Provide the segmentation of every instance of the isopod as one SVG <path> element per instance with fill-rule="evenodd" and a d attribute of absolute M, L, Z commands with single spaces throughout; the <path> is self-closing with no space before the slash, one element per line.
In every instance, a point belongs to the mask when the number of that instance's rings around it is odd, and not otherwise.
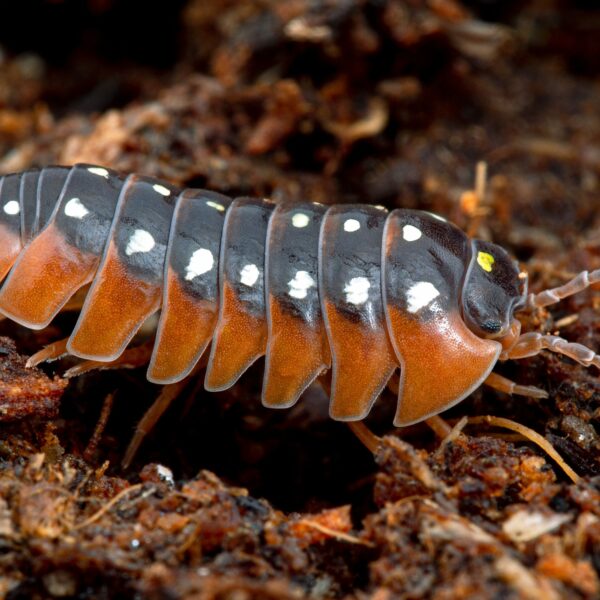
<path fill-rule="evenodd" d="M 118 360 L 144 321 L 161 310 L 147 374 L 149 380 L 163 385 L 180 381 L 190 373 L 203 355 L 208 357 L 205 379 L 206 390 L 223 390 L 233 385 L 253 362 L 265 355 L 262 403 L 272 408 L 290 407 L 316 378 L 331 368 L 330 416 L 340 421 L 362 420 L 397 369 L 401 370 L 395 426 L 406 426 L 437 414 L 462 400 L 484 382 L 508 392 L 544 398 L 543 390 L 516 384 L 491 372 L 497 361 L 532 356 L 544 349 L 563 354 L 584 365 L 600 367 L 600 357 L 586 347 L 555 336 L 522 332 L 516 313 L 526 308 L 546 306 L 600 281 L 600 270 L 582 273 L 564 286 L 528 295 L 527 276 L 502 247 L 472 238 L 443 218 L 425 211 L 376 207 L 358 204 L 326 206 L 311 202 L 280 204 L 257 198 L 232 198 L 200 189 L 178 189 L 162 181 L 136 175 L 123 176 L 102 166 L 79 164 L 72 167 L 47 167 L 4 176 L 0 181 L 0 279 L 6 279 L 0 291 L 0 313 L 34 330 L 47 326 L 78 289 L 90 284 L 79 318 L 69 339 L 39 354 L 37 361 L 66 354 L 101 362 Z"/>

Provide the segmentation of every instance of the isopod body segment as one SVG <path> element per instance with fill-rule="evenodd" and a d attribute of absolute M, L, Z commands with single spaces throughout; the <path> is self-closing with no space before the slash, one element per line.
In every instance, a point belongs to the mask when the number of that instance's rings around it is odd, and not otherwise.
<path fill-rule="evenodd" d="M 80 164 L 72 167 L 46 167 L 0 178 L 0 276 L 5 280 L 0 292 L 0 313 L 29 328 L 44 328 L 79 289 L 90 284 L 80 316 L 66 346 L 69 353 L 88 360 L 113 361 L 119 357 L 147 317 L 161 310 L 147 378 L 156 383 L 173 383 L 187 376 L 203 355 L 209 354 L 204 387 L 214 391 L 229 388 L 258 357 L 266 356 L 262 400 L 268 407 L 287 407 L 294 404 L 308 385 L 330 368 L 332 373 L 330 415 L 337 420 L 362 420 L 394 373 L 400 368 L 399 400 L 395 425 L 408 425 L 440 412 L 464 398 L 484 381 L 507 346 L 518 334 L 514 313 L 525 305 L 527 285 L 516 263 L 497 245 L 471 239 L 451 223 L 431 213 L 405 209 L 388 210 L 363 204 L 325 206 L 310 202 L 279 204 L 256 198 L 233 199 L 204 190 L 176 188 L 162 181 L 136 175 L 124 176 L 101 166 Z"/>

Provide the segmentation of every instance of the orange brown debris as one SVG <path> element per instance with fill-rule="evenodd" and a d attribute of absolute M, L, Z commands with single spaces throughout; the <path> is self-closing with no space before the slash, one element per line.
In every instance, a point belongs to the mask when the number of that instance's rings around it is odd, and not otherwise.
<path fill-rule="evenodd" d="M 26 358 L 17 353 L 14 342 L 7 338 L 0 338 L 0 421 L 10 421 L 27 417 L 39 416 L 48 419 L 57 417 L 61 398 L 68 382 L 58 377 L 51 378 L 38 368 L 26 368 Z"/>
<path fill-rule="evenodd" d="M 0 45 L 0 168 L 5 172 L 45 165 L 86 161 L 231 194 L 336 203 L 357 201 L 432 210 L 467 228 L 469 219 L 456 202 L 472 186 L 475 162 L 485 160 L 489 164 L 488 213 L 480 221 L 479 233 L 509 249 L 530 272 L 532 292 L 562 283 L 577 270 L 600 268 L 598 194 L 600 122 L 600 39 L 589 2 L 485 2 L 433 1 L 188 0 L 179 15 L 171 2 L 158 3 L 156 29 L 127 26 L 140 15 L 123 0 L 93 0 L 76 3 L 44 3 L 43 22 L 52 35 L 35 37 L 35 56 L 27 48 L 30 18 L 7 19 Z M 192 402 L 174 402 L 128 471 L 118 466 L 137 420 L 158 393 L 139 371 L 91 374 L 73 381 L 50 428 L 34 419 L 0 424 L 0 597 L 25 598 L 106 596 L 215 600 L 230 598 L 249 600 L 440 598 L 592 598 L 598 595 L 600 532 L 600 454 L 598 376 L 556 356 L 544 356 L 499 366 L 497 371 L 522 384 L 544 385 L 550 396 L 543 403 L 480 389 L 443 418 L 452 423 L 467 415 L 493 414 L 523 422 L 548 439 L 582 477 L 573 486 L 542 452 L 521 439 L 495 440 L 473 426 L 442 447 L 425 425 L 406 427 L 398 444 L 385 437 L 376 462 L 342 425 L 328 418 L 326 397 L 315 385 L 291 411 L 267 410 L 260 406 L 260 365 L 231 390 L 218 394 L 198 393 Z M 591 290 L 552 309 L 523 315 L 524 330 L 552 331 L 559 324 L 566 338 L 600 348 L 598 290 Z M 350 502 L 355 544 L 333 537 L 302 547 L 288 527 Z M 523 509 L 568 519 L 559 528 L 528 543 L 515 545 L 501 533 L 507 518 Z M 2 331 L 18 338 L 18 350 L 28 354 L 70 333 L 73 315 L 61 315 L 47 331 L 33 333 L 2 321 Z M 114 406 L 91 464 L 82 459 L 106 394 L 116 390 Z M 389 433 L 396 399 L 384 392 L 368 424 L 378 434 Z M 54 537 L 56 531 L 85 521 L 123 490 L 130 490 L 89 526 Z M 163 482 L 157 468 L 142 468 L 150 460 L 171 467 L 176 483 Z M 114 44 L 115 26 L 125 23 L 125 44 Z M 332 122 L 362 135 L 339 136 Z M 82 33 L 72 26 L 74 12 L 86 22 Z M 43 367 L 61 372 L 63 362 Z"/>
<path fill-rule="evenodd" d="M 343 506 L 337 508 L 329 509 L 313 515 L 304 515 L 296 521 L 292 521 L 289 526 L 290 533 L 297 538 L 301 546 L 304 547 L 331 539 L 335 539 L 337 534 L 346 535 L 352 530 L 352 524 L 350 516 L 350 506 Z"/>

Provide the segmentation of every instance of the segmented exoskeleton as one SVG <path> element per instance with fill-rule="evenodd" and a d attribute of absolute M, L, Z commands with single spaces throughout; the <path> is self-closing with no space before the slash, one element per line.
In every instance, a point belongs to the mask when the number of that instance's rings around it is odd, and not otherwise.
<path fill-rule="evenodd" d="M 162 384 L 177 382 L 187 376 L 211 345 L 204 386 L 210 391 L 229 388 L 257 358 L 266 355 L 262 400 L 269 407 L 290 407 L 314 379 L 331 367 L 332 371 L 330 415 L 336 420 L 362 420 L 394 373 L 400 367 L 399 403 L 394 424 L 406 425 L 434 415 L 458 402 L 485 381 L 505 391 L 543 397 L 544 391 L 517 385 L 490 372 L 497 360 L 532 355 L 544 348 L 565 354 L 584 364 L 600 366 L 600 357 L 583 346 L 538 333 L 522 334 L 514 313 L 526 307 L 547 305 L 600 280 L 600 271 L 584 272 L 566 286 L 527 296 L 527 276 L 500 246 L 471 238 L 445 219 L 427 212 L 360 205 L 325 206 L 311 202 L 277 204 L 261 199 L 231 199 L 216 193 L 194 189 L 179 190 L 165 182 L 135 175 L 123 176 L 104 167 L 80 164 L 70 168 L 51 167 L 5 176 L 0 180 L 0 277 L 6 280 L 0 291 L 0 313 L 29 328 L 45 328 L 79 288 L 92 283 L 69 341 L 42 356 L 51 359 L 64 352 L 86 359 L 111 362 L 119 357 L 145 320 L 160 309 L 160 316 L 147 379 Z"/>

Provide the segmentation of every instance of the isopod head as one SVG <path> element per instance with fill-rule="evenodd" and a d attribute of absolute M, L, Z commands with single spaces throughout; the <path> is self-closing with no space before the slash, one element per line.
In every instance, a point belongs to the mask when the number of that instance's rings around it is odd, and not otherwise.
<path fill-rule="evenodd" d="M 485 241 L 473 240 L 471 257 L 463 285 L 461 302 L 463 319 L 471 331 L 480 337 L 497 339 L 505 336 L 510 331 L 514 318 L 514 313 L 525 306 L 527 291 L 527 277 L 520 270 L 517 262 L 511 258 L 505 250 L 499 246 Z"/>

